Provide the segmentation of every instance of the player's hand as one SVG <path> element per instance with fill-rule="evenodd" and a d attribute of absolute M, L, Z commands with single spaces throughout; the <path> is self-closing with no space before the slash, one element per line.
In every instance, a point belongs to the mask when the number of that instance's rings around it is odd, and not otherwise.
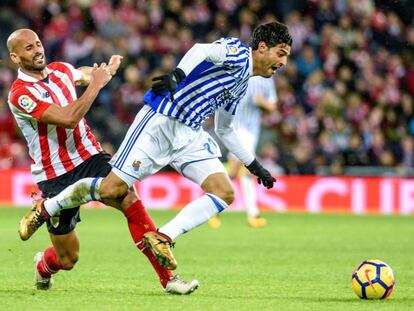
<path fill-rule="evenodd" d="M 91 74 L 91 83 L 97 84 L 98 88 L 102 88 L 111 80 L 112 76 L 110 72 L 110 70 L 107 64 L 106 63 L 102 63 L 98 66 L 93 65 L 95 66 L 94 67 Z"/>
<path fill-rule="evenodd" d="M 118 69 L 119 68 L 123 58 L 123 56 L 119 55 L 112 55 L 109 61 L 108 65 L 110 72 L 112 76 L 115 75 Z"/>
<path fill-rule="evenodd" d="M 171 73 L 164 75 L 155 77 L 151 80 L 153 81 L 152 88 L 153 92 L 158 95 L 165 94 L 163 93 L 170 92 L 171 94 L 171 99 L 175 90 L 180 83 L 180 82 L 186 78 L 184 71 L 179 68 L 174 69 Z"/>
<path fill-rule="evenodd" d="M 276 181 L 276 179 L 271 175 L 269 171 L 264 168 L 255 158 L 254 161 L 249 165 L 245 167 L 254 175 L 258 177 L 258 183 L 263 185 L 264 186 L 268 189 L 273 188 L 273 186 Z"/>

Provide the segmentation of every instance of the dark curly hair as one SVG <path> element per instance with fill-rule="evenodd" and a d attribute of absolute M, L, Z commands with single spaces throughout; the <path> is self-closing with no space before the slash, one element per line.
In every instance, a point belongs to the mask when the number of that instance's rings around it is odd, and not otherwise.
<path fill-rule="evenodd" d="M 260 25 L 255 28 L 252 35 L 251 42 L 251 46 L 254 51 L 258 49 L 259 42 L 263 41 L 270 48 L 275 46 L 279 44 L 286 44 L 290 46 L 292 45 L 292 38 L 290 34 L 286 25 L 282 23 L 276 21 L 265 24 Z"/>

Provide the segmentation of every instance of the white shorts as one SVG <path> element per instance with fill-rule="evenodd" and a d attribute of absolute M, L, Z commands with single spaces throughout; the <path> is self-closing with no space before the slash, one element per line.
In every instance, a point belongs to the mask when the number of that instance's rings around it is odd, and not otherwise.
<path fill-rule="evenodd" d="M 222 156 L 217 144 L 211 136 L 202 129 L 195 130 L 176 120 L 155 112 L 146 104 L 139 112 L 129 129 L 120 147 L 110 162 L 113 167 L 112 171 L 131 187 L 138 180 L 142 181 L 147 177 L 155 173 L 165 166 L 169 164 L 179 173 L 200 185 L 209 175 L 219 172 L 226 172 L 224 166 L 218 158 Z"/>
<path fill-rule="evenodd" d="M 248 130 L 250 129 L 242 128 L 237 128 L 236 131 L 242 142 L 244 147 L 250 152 L 253 154 L 255 154 L 256 149 L 258 142 L 259 135 L 250 131 Z M 233 159 L 238 160 L 236 156 L 233 153 L 229 152 L 227 157 L 229 158 L 227 159 Z"/>

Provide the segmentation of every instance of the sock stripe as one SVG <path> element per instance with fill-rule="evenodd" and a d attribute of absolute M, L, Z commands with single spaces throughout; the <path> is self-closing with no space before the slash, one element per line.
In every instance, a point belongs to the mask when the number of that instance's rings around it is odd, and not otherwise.
<path fill-rule="evenodd" d="M 97 177 L 95 178 L 94 178 L 91 184 L 90 193 L 91 197 L 93 201 L 98 201 L 95 195 L 95 189 L 97 181 L 102 177 Z"/>
<path fill-rule="evenodd" d="M 53 274 L 57 272 L 57 270 L 54 270 L 50 268 L 46 262 L 45 258 L 43 257 L 42 256 L 42 261 L 44 270 L 48 273 L 51 274 Z"/>
<path fill-rule="evenodd" d="M 211 194 L 207 193 L 205 194 L 212 200 L 216 207 L 218 211 L 219 212 L 223 211 L 226 207 L 227 206 L 223 206 L 223 204 L 219 202 L 218 198 L 215 196 Z"/>

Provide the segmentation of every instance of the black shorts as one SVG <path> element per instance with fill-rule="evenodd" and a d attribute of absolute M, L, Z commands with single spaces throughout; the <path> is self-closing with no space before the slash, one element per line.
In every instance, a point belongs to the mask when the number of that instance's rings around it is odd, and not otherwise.
<path fill-rule="evenodd" d="M 37 183 L 39 188 L 42 192 L 42 197 L 45 198 L 52 197 L 58 194 L 66 188 L 82 178 L 91 177 L 106 177 L 110 172 L 112 167 L 109 163 L 110 155 L 105 153 L 101 153 L 94 155 L 81 164 L 65 174 L 49 180 Z M 73 230 L 80 219 L 79 207 L 63 210 L 59 214 L 47 221 L 47 227 L 49 232 L 56 235 L 61 235 L 66 234 Z"/>

